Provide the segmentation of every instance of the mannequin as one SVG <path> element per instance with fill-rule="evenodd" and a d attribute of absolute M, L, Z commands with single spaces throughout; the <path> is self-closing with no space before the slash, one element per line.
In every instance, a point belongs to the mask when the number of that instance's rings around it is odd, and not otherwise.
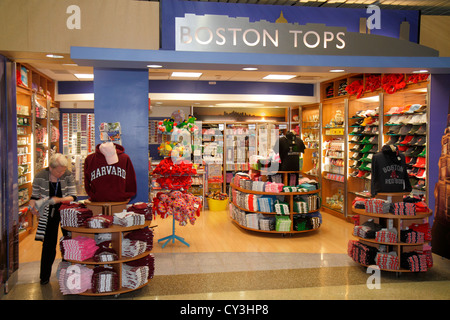
<path fill-rule="evenodd" d="M 280 137 L 274 147 L 276 153 L 276 147 L 278 146 L 281 162 L 280 167 L 280 171 L 299 171 L 299 162 L 300 154 L 304 152 L 305 146 L 303 142 L 300 137 L 296 136 L 293 131 L 288 131 L 285 136 Z"/>
<path fill-rule="evenodd" d="M 84 165 L 84 179 L 85 189 L 89 197 L 89 200 L 93 202 L 117 202 L 129 200 L 136 195 L 137 190 L 136 177 L 133 165 L 123 146 L 110 142 L 105 142 L 96 146 L 96 152 L 91 154 L 86 157 Z"/>
<path fill-rule="evenodd" d="M 384 145 L 381 150 L 373 156 L 371 174 L 371 193 L 372 197 L 381 192 L 391 193 L 400 192 L 410 192 L 412 189 L 409 179 L 405 160 L 405 156 L 401 153 L 399 151 L 395 145 Z"/>

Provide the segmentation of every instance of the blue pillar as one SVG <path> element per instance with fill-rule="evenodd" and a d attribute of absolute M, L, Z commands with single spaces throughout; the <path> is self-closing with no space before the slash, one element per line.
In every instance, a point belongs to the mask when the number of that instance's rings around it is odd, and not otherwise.
<path fill-rule="evenodd" d="M 94 68 L 94 108 L 96 132 L 96 144 L 100 143 L 99 126 L 101 122 L 120 122 L 122 133 L 121 140 L 126 153 L 131 159 L 136 173 L 137 185 L 137 193 L 135 198 L 131 199 L 131 203 L 140 202 L 148 202 L 148 88 L 148 69 L 116 69 Z"/>

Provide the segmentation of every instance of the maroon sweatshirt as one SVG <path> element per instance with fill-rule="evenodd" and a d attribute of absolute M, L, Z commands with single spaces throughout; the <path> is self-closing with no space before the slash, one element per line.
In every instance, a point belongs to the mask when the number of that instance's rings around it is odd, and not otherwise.
<path fill-rule="evenodd" d="M 95 152 L 86 157 L 84 165 L 84 181 L 85 189 L 92 202 L 116 202 L 125 201 L 135 196 L 137 191 L 136 177 L 133 165 L 128 155 L 124 153 L 124 149 L 122 145 L 115 144 L 119 162 L 109 166 L 104 156 L 100 150 L 100 144 L 97 144 Z"/>

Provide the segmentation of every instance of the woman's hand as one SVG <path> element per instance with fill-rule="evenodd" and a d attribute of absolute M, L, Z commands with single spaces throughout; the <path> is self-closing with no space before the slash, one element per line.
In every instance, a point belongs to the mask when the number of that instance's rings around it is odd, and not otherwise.
<path fill-rule="evenodd" d="M 33 199 L 32 198 L 29 202 L 29 209 L 33 215 L 35 215 L 39 217 L 39 212 L 40 211 L 36 210 L 35 204 L 35 200 Z"/>

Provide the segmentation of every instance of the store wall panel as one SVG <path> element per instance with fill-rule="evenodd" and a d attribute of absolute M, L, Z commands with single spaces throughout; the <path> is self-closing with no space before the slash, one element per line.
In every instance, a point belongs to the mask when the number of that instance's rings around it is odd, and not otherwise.
<path fill-rule="evenodd" d="M 450 57 L 450 37 L 449 30 L 450 20 L 450 16 L 430 16 L 425 15 L 421 16 L 420 31 L 420 44 L 438 50 L 441 57 Z"/>
<path fill-rule="evenodd" d="M 147 69 L 141 70 L 109 69 L 94 68 L 94 90 L 95 100 L 94 105 L 96 140 L 96 144 L 100 143 L 99 128 L 100 124 L 104 122 L 120 122 L 122 132 L 121 139 L 126 152 L 130 157 L 135 170 L 137 181 L 137 195 L 131 202 L 148 202 L 148 73 Z"/>
<path fill-rule="evenodd" d="M 112 0 L 1 0 L 0 8 L 0 50 L 38 52 L 69 53 L 71 45 L 100 47 L 121 48 L 150 49 L 154 50 L 159 48 L 159 3 L 151 1 Z M 73 27 L 79 25 L 79 29 Z"/>

